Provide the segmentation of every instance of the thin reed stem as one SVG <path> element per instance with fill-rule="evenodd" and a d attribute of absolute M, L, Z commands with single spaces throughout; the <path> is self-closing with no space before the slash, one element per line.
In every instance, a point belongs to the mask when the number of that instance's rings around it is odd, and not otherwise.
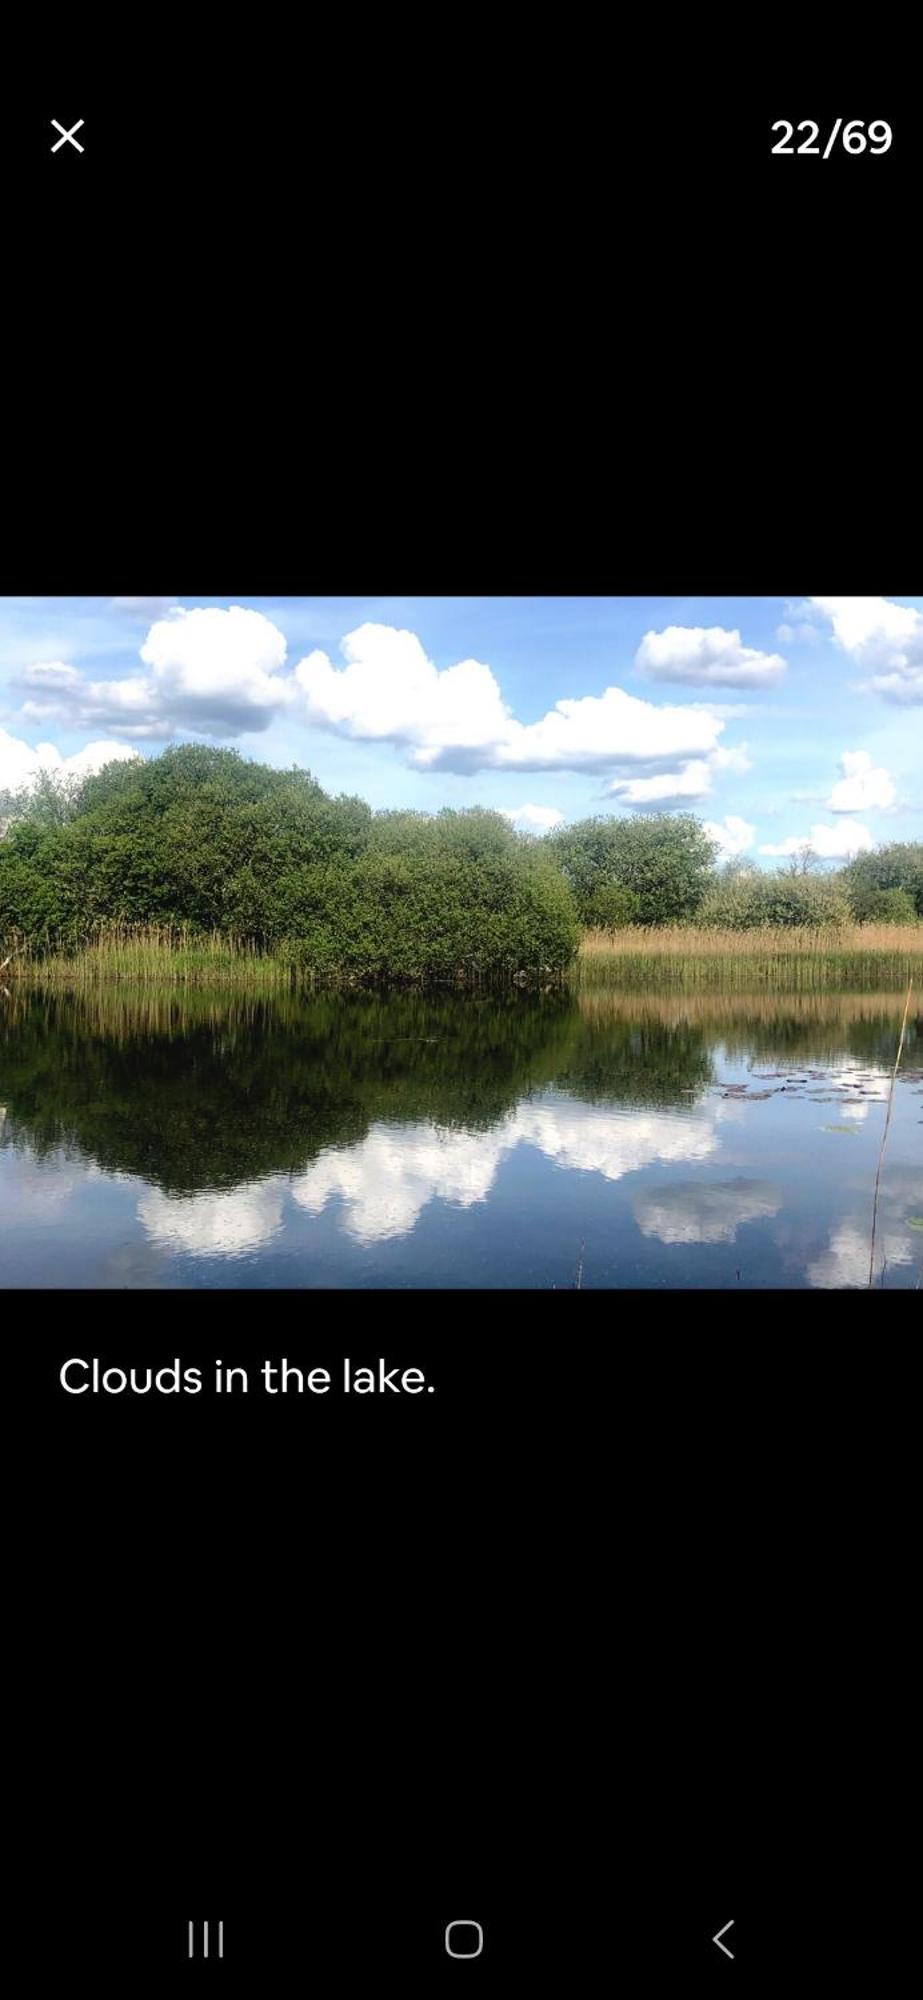
<path fill-rule="evenodd" d="M 878 1162 L 875 1185 L 873 1209 L 868 1287 L 872 1288 L 880 1182 L 882 1167 L 891 1117 L 894 1087 L 901 1058 L 913 986 L 913 978 L 911 977 L 908 987 L 895 1062 L 890 1084 L 885 1122 Z"/>

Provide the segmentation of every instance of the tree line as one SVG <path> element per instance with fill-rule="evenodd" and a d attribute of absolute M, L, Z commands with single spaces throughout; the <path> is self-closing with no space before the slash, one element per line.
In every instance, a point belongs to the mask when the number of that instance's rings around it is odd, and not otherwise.
<path fill-rule="evenodd" d="M 742 857 L 717 866 L 718 850 L 695 815 L 662 813 L 628 819 L 598 816 L 560 830 L 548 840 L 573 891 L 580 924 L 603 928 L 690 922 L 714 928 L 746 929 L 763 926 L 837 926 L 858 922 L 917 923 L 923 916 L 923 843 L 891 843 L 858 856 L 839 869 L 828 871 L 807 844 L 792 856 L 787 867 L 769 871 Z"/>
<path fill-rule="evenodd" d="M 325 974 L 443 982 L 559 972 L 573 957 L 582 928 L 691 922 L 726 927 L 837 924 L 853 921 L 918 922 L 923 915 L 923 843 L 891 843 L 834 871 L 815 870 L 809 852 L 795 857 L 791 868 L 770 873 L 741 862 L 716 867 L 717 850 L 696 815 L 671 813 L 592 817 L 541 838 L 516 832 L 504 815 L 484 809 L 374 812 L 360 797 L 328 795 L 308 771 L 274 769 L 227 751 L 186 744 L 151 759 L 113 763 L 81 782 L 46 776 L 26 792 L 0 795 L 0 937 L 24 936 L 34 951 L 77 948 L 104 926 L 160 925 L 224 932 Z"/>
<path fill-rule="evenodd" d="M 502 815 L 488 811 L 374 812 L 360 797 L 329 797 L 308 771 L 272 769 L 225 750 L 183 745 L 153 759 L 112 763 L 77 786 L 46 778 L 29 795 L 7 803 L 10 821 L 0 845 L 0 935 L 21 934 L 35 951 L 77 948 L 104 927 L 154 925 L 229 934 L 325 975 L 449 982 L 558 972 L 571 960 L 580 934 L 572 897 L 557 863 L 539 844 L 522 840 Z"/>

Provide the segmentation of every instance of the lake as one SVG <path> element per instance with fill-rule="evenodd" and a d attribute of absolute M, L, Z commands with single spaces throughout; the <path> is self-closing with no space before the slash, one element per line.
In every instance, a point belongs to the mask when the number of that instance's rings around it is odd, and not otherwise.
<path fill-rule="evenodd" d="M 188 989 L 16 989 L 0 1003 L 0 1283 L 8 1287 L 722 1287 L 848 1287 L 868 1284 L 874 1186 L 904 996 L 884 994 L 650 994 L 582 991 L 534 996 L 286 996 L 257 1000 Z M 880 1182 L 874 1282 L 891 1290 L 919 1286 L 923 1269 L 923 1015 L 910 1017 Z"/>

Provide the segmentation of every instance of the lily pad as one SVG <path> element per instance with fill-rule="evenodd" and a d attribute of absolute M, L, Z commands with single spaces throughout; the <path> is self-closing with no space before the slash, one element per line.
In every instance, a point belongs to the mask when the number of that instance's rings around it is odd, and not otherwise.
<path fill-rule="evenodd" d="M 859 1135 L 856 1126 L 841 1124 L 825 1124 L 821 1129 L 829 1132 L 842 1133 L 849 1136 L 858 1137 Z"/>
<path fill-rule="evenodd" d="M 911 1228 L 923 1231 L 923 1216 L 914 1216 L 906 1218 L 907 1226 Z"/>

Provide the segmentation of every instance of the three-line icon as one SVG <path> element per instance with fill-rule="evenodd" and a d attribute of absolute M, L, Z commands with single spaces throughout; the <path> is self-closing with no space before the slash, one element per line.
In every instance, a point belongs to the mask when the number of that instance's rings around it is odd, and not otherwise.
<path fill-rule="evenodd" d="M 55 153 L 63 147 L 66 143 L 70 143 L 78 152 L 83 153 L 85 150 L 84 146 L 77 141 L 74 135 L 86 122 L 82 119 L 78 120 L 68 131 L 57 119 L 51 119 L 51 123 L 62 136 L 51 148 L 51 152 Z"/>
<path fill-rule="evenodd" d="M 200 1928 L 202 1932 L 200 1954 L 204 1959 L 208 1959 L 210 1954 L 210 1927 L 208 1921 L 204 1921 Z M 221 1959 L 224 1955 L 224 1925 L 222 1919 L 213 1928 L 217 1949 L 214 1955 Z M 193 1959 L 196 1955 L 196 1924 L 191 1920 L 188 1924 L 188 1958 Z"/>

